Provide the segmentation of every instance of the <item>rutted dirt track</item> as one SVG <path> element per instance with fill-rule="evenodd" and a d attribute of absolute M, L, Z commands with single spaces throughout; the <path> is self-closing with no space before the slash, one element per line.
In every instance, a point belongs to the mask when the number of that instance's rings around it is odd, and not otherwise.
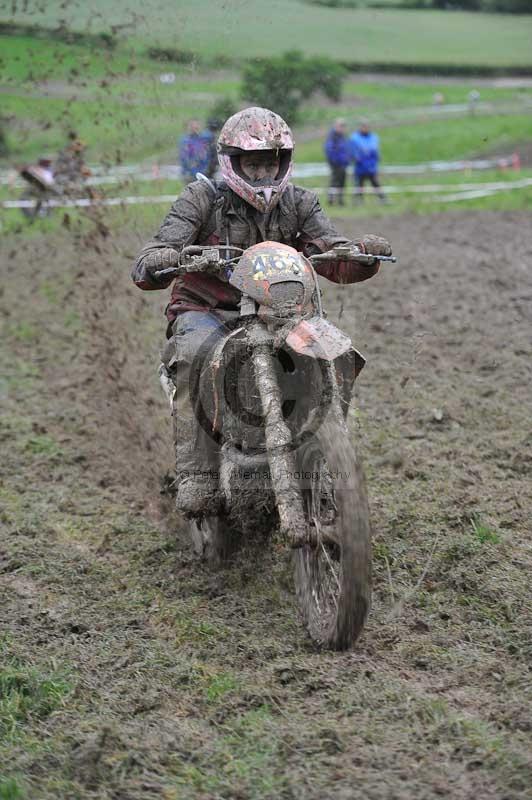
<path fill-rule="evenodd" d="M 369 359 L 358 389 L 358 411 L 352 423 L 367 465 L 375 530 L 375 603 L 366 631 L 353 654 L 316 653 L 300 628 L 282 546 L 253 560 L 248 553 L 230 569 L 214 574 L 194 562 L 183 531 L 157 492 L 161 475 L 171 464 L 166 411 L 154 370 L 162 331 L 163 296 L 138 292 L 128 281 L 129 262 L 142 237 L 123 226 L 117 234 L 78 239 L 73 233 L 13 238 L 4 245 L 1 372 L 0 595 L 2 604 L 0 650 L 0 796 L 4 798 L 111 798 L 115 800 L 249 798 L 398 798 L 527 798 L 532 784 L 530 686 L 532 635 L 529 591 L 532 436 L 530 431 L 532 247 L 527 214 L 464 214 L 367 220 L 362 227 L 388 235 L 400 260 L 362 287 L 327 287 L 327 307 Z"/>

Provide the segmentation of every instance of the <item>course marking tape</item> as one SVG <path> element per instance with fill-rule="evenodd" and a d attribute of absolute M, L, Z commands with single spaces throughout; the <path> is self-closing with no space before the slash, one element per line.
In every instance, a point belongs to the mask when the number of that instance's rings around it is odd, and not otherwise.
<path fill-rule="evenodd" d="M 496 192 L 520 189 L 532 186 L 532 178 L 526 178 L 516 181 L 487 183 L 449 184 L 416 185 L 403 187 L 393 186 L 383 186 L 379 188 L 386 194 L 403 194 L 420 192 L 435 194 L 439 192 L 445 192 L 449 193 L 437 197 L 438 200 L 448 201 L 487 196 Z M 93 198 L 63 199 L 52 199 L 44 201 L 43 205 L 55 208 L 62 208 L 100 206 L 118 206 L 144 204 L 173 203 L 176 199 L 176 194 L 169 195 L 159 195 Z M 31 208 L 35 206 L 36 200 L 9 200 L 0 202 L 0 206 L 7 209 L 20 208 Z M 320 194 L 332 192 L 328 187 L 315 187 L 312 191 Z M 345 193 L 356 196 L 357 190 L 349 187 Z"/>
<path fill-rule="evenodd" d="M 380 174 L 421 174 L 427 172 L 444 172 L 492 169 L 519 169 L 520 165 L 518 153 L 507 156 L 489 159 L 481 159 L 450 161 L 438 161 L 409 165 L 383 165 L 380 169 Z M 86 179 L 87 185 L 97 185 L 119 183 L 133 177 L 138 181 L 155 181 L 160 179 L 181 180 L 182 176 L 180 167 L 176 165 L 152 165 L 133 164 L 116 166 L 106 169 L 97 165 L 91 166 L 92 175 Z M 329 166 L 324 162 L 294 164 L 293 175 L 297 178 L 303 178 L 328 176 L 330 172 Z M 0 184 L 15 187 L 26 185 L 15 170 L 0 172 Z"/>
<path fill-rule="evenodd" d="M 69 200 L 65 199 L 59 200 L 47 200 L 42 203 L 47 207 L 60 208 L 82 207 L 95 206 L 111 206 L 130 205 L 150 203 L 173 203 L 176 199 L 176 194 L 171 195 L 137 196 L 95 199 L 93 198 L 81 198 Z M 31 208 L 35 206 L 36 200 L 16 200 L 14 201 L 3 201 L 0 205 L 5 208 Z"/>

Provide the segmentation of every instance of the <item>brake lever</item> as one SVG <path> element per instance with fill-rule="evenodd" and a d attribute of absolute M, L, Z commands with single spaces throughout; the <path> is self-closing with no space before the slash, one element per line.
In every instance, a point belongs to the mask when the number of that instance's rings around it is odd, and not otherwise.
<path fill-rule="evenodd" d="M 384 261 L 396 263 L 397 259 L 395 256 L 386 256 L 360 252 L 355 254 L 351 248 L 338 248 L 327 252 L 311 256 L 309 260 L 313 263 L 314 262 L 334 261 L 338 262 L 343 261 L 355 262 L 367 265 L 372 265 L 377 261 Z"/>
<path fill-rule="evenodd" d="M 395 256 L 391 256 L 377 255 L 369 253 L 360 253 L 360 255 L 348 260 L 363 264 L 371 265 L 378 261 L 384 261 L 394 263 L 396 263 L 397 259 Z"/>

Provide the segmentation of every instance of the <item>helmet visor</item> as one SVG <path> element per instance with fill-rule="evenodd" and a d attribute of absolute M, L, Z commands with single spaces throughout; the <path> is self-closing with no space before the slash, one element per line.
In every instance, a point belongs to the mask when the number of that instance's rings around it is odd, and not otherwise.
<path fill-rule="evenodd" d="M 250 186 L 254 188 L 271 187 L 278 187 L 286 177 L 290 167 L 292 151 L 288 150 L 268 151 L 238 151 L 230 154 L 232 168 L 237 175 Z"/>

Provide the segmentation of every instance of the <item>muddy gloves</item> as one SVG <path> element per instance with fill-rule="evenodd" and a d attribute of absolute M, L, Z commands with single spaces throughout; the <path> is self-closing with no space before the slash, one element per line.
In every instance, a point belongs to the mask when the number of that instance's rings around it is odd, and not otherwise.
<path fill-rule="evenodd" d="M 132 278 L 139 287 L 143 289 L 163 289 L 170 285 L 175 275 L 165 277 L 161 276 L 156 276 L 156 273 L 177 266 L 179 262 L 179 254 L 172 248 L 167 247 L 165 248 L 155 249 L 140 258 L 132 269 Z"/>
<path fill-rule="evenodd" d="M 156 272 L 169 268 L 177 266 L 179 262 L 179 254 L 172 248 L 160 248 L 162 249 L 157 249 L 143 257 L 142 262 L 142 266 L 146 273 L 153 279 Z"/>
<path fill-rule="evenodd" d="M 368 234 L 364 236 L 360 242 L 356 242 L 357 245 L 362 245 L 361 249 L 366 253 L 378 256 L 380 255 L 385 256 L 392 256 L 392 249 L 390 243 L 385 238 L 372 234 Z"/>

